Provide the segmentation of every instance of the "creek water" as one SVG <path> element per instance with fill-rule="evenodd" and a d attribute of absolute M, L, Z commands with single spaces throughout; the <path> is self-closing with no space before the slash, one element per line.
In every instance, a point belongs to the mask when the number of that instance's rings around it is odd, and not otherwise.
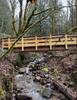
<path fill-rule="evenodd" d="M 33 98 L 31 99 L 33 100 L 54 100 L 52 99 L 47 99 L 43 97 L 41 91 L 42 93 L 43 88 L 39 83 L 35 83 L 33 80 L 32 74 L 31 73 L 28 75 L 25 74 L 23 75 L 16 76 L 16 84 L 17 88 L 20 88 L 18 89 L 22 88 L 21 93 L 21 95 L 26 95 Z M 56 99 L 55 98 L 55 100 L 56 100 Z"/>

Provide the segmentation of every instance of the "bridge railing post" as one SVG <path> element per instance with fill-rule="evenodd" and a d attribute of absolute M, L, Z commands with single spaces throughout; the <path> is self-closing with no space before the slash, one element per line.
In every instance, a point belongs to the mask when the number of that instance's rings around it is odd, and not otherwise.
<path fill-rule="evenodd" d="M 65 48 L 68 49 L 68 44 L 67 35 L 65 35 Z"/>
<path fill-rule="evenodd" d="M 11 41 L 9 37 L 8 39 L 8 46 L 9 50 L 11 46 Z"/>
<path fill-rule="evenodd" d="M 24 40 L 23 36 L 21 40 L 22 46 L 22 51 L 24 51 Z"/>
<path fill-rule="evenodd" d="M 2 39 L 2 51 L 4 48 L 4 39 Z"/>
<path fill-rule="evenodd" d="M 50 50 L 52 50 L 52 37 L 50 33 L 49 40 Z"/>
<path fill-rule="evenodd" d="M 35 43 L 36 47 L 35 47 L 37 51 L 38 49 L 38 45 L 37 36 L 35 36 Z"/>

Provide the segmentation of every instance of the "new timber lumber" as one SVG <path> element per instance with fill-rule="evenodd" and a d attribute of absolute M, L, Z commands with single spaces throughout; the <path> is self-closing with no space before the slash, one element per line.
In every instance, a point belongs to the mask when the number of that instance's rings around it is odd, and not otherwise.
<path fill-rule="evenodd" d="M 55 47 L 58 47 L 56 48 L 60 47 L 64 47 L 66 49 L 71 49 L 69 47 L 71 46 L 72 48 L 73 46 L 76 47 L 77 45 L 77 36 L 75 35 L 66 35 L 68 34 L 65 35 L 51 36 L 52 35 L 48 36 L 42 36 L 28 37 L 23 37 L 15 44 L 13 48 L 16 50 L 20 48 L 20 51 L 28 51 L 28 50 L 29 48 L 30 50 L 29 51 L 32 51 L 31 49 L 33 49 L 34 48 L 33 52 L 34 51 L 38 51 L 42 49 L 44 50 L 42 51 L 49 50 L 54 50 Z M 17 39 L 12 37 L 10 38 L 3 38 L 2 41 L 2 48 L 5 49 L 10 49 L 10 48 L 12 45 L 16 40 Z"/>

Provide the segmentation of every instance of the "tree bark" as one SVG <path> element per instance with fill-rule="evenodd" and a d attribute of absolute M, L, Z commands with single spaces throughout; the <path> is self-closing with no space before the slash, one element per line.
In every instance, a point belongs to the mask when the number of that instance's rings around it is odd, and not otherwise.
<path fill-rule="evenodd" d="M 77 28 L 77 0 L 76 0 L 76 28 Z M 76 31 L 77 34 L 77 31 Z M 77 30 L 77 29 L 76 29 Z"/>
<path fill-rule="evenodd" d="M 18 34 L 22 33 L 21 32 L 22 26 L 22 6 L 23 0 L 19 0 L 20 7 L 19 18 L 19 23 Z"/>

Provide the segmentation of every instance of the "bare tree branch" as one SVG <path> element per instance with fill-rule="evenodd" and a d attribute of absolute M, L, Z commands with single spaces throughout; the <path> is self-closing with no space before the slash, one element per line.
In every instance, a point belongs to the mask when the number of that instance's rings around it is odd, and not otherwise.
<path fill-rule="evenodd" d="M 36 9 L 36 8 L 35 6 L 32 12 L 27 21 L 26 24 L 25 24 L 23 29 L 22 32 L 24 32 L 28 26 L 33 16 Z"/>
<path fill-rule="evenodd" d="M 49 8 L 40 12 L 36 13 L 34 13 L 34 16 L 38 16 L 38 15 L 46 12 L 50 10 L 53 10 L 54 6 L 53 8 Z M 68 6 L 64 6 L 60 7 L 57 9 L 54 10 L 59 10 L 63 8 L 69 7 L 73 7 L 70 5 Z M 73 6 L 75 6 L 74 4 Z"/>

